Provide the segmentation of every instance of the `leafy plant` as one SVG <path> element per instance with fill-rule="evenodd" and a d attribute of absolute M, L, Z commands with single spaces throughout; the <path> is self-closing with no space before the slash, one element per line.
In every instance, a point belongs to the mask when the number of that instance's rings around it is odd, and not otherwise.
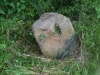
<path fill-rule="evenodd" d="M 0 75 L 25 75 L 33 74 L 34 75 L 38 74 L 51 75 L 76 75 L 98 75 L 100 66 L 100 34 L 100 9 L 99 11 L 100 2 L 99 0 L 93 1 L 95 0 L 71 0 L 73 1 L 67 0 L 0 0 L 0 6 L 1 4 L 0 11 Z M 85 58 L 84 62 L 86 62 L 83 64 L 78 61 L 82 61 L 81 60 L 81 57 L 79 57 L 79 60 L 74 59 L 66 58 L 60 61 L 61 60 L 51 59 L 47 59 L 42 56 L 38 45 L 32 33 L 31 24 L 32 26 L 33 21 L 37 20 L 41 14 L 48 12 L 53 12 L 51 11 L 60 13 L 66 16 L 71 18 L 71 20 L 73 20 L 77 21 L 76 25 L 74 26 L 77 34 L 78 35 L 81 42 L 81 44 L 80 51 L 81 49 L 84 53 Z M 59 25 L 56 24 L 55 27 L 57 33 L 61 33 L 60 28 L 59 30 Z M 43 34 L 43 35 L 40 36 L 44 38 L 47 37 L 47 36 Z M 51 36 L 53 35 L 52 33 Z"/>
<path fill-rule="evenodd" d="M 55 33 L 60 34 L 61 34 L 61 30 L 58 24 L 55 24 Z"/>
<path fill-rule="evenodd" d="M 40 41 L 46 38 L 48 36 L 45 34 L 41 34 L 39 38 Z"/>

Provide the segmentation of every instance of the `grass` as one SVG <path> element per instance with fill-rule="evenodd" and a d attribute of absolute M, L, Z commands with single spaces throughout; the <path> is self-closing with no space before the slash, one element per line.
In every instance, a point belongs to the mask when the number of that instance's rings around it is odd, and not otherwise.
<path fill-rule="evenodd" d="M 84 55 L 84 59 L 80 56 L 82 58 L 75 59 L 77 58 L 66 58 L 62 60 L 50 59 L 44 58 L 41 53 L 38 45 L 33 35 L 32 34 L 32 25 L 33 21 L 24 21 L 15 16 L 15 17 L 7 19 L 2 19 L 0 22 L 0 75 L 100 75 L 100 49 L 100 27 L 99 18 L 96 17 L 99 16 L 94 13 L 96 13 L 94 9 L 88 8 L 87 7 L 88 5 L 87 3 L 86 5 L 81 8 L 86 8 L 88 9 L 87 10 L 83 9 L 81 10 L 80 14 L 79 19 L 74 27 L 76 31 L 76 32 L 79 36 L 81 43 L 80 50 Z M 91 13 L 87 11 L 89 10 L 92 11 Z M 85 63 L 82 63 L 83 62 Z"/>
<path fill-rule="evenodd" d="M 82 31 L 80 29 L 83 28 L 83 30 L 85 30 L 84 34 L 83 31 L 80 35 L 81 38 L 82 46 L 81 45 L 83 52 L 85 49 L 88 54 L 85 58 L 89 57 L 88 58 L 83 65 L 82 63 L 81 63 L 77 60 L 73 58 L 72 59 L 66 58 L 63 60 L 50 59 L 44 58 L 41 54 L 40 49 L 38 49 L 38 45 L 35 40 L 32 34 L 31 29 L 32 22 L 30 21 L 25 22 L 25 24 L 22 20 L 18 20 L 16 17 L 12 19 L 5 20 L 5 22 L 1 22 L 0 29 L 1 33 L 0 34 L 0 55 L 0 74 L 3 75 L 74 75 L 93 75 L 91 74 L 95 75 L 96 71 L 98 67 L 97 64 L 99 65 L 97 61 L 99 60 L 99 56 L 98 51 L 99 47 L 98 45 L 95 49 L 95 45 L 97 45 L 100 43 L 94 44 L 95 43 L 94 38 L 97 42 L 98 37 L 97 37 L 99 32 L 100 32 L 98 27 L 89 27 L 87 28 L 84 26 L 77 25 L 76 28 L 76 29 L 80 30 L 78 32 Z M 94 29 L 95 30 L 87 29 L 90 28 Z M 94 52 L 93 56 L 92 53 L 90 52 Z M 84 43 L 83 41 L 84 39 Z M 86 32 L 88 33 L 85 33 Z M 96 53 L 98 54 L 95 54 Z"/>

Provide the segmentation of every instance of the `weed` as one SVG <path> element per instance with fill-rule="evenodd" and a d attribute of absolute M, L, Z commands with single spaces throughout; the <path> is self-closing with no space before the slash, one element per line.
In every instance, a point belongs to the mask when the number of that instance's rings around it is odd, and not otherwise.
<path fill-rule="evenodd" d="M 62 2 L 65 0 L 60 1 L 62 0 L 48 0 L 47 2 L 43 0 L 43 2 L 40 0 L 38 1 L 34 0 L 34 2 L 22 0 L 16 3 L 16 1 L 9 2 L 8 0 L 1 0 L 0 3 L 3 6 L 1 7 L 0 8 L 0 75 L 98 75 L 98 73 L 100 66 L 100 49 L 100 34 L 99 36 L 100 30 L 100 23 L 99 18 L 100 20 L 99 0 L 95 1 L 83 0 L 80 2 L 77 0 L 70 1 L 66 7 L 66 2 Z M 32 31 L 31 26 L 33 21 L 32 19 L 36 20 L 42 12 L 39 11 L 47 12 L 49 11 L 53 11 L 61 13 L 66 16 L 66 15 L 70 16 L 71 19 L 77 21 L 76 25 L 74 26 L 75 28 L 75 30 L 80 39 L 81 43 L 81 49 L 84 53 L 85 51 L 85 63 L 83 64 L 74 58 L 66 58 L 62 60 L 60 60 L 45 58 L 42 56 L 38 45 L 33 35 L 32 36 Z M 57 33 L 60 33 L 59 28 L 57 28 Z M 11 17 L 12 14 L 14 14 L 14 16 Z M 15 16 L 15 14 L 18 14 L 18 15 Z M 44 34 L 43 37 L 45 38 Z M 39 7 L 43 6 L 42 7 L 42 8 Z M 26 6 L 27 8 L 27 9 L 25 8 Z M 19 18 L 22 17 L 24 17 L 23 18 Z M 24 18 L 25 16 L 25 19 L 22 19 Z M 60 7 L 59 9 L 57 8 Z M 17 16 L 20 15 L 22 16 Z"/>

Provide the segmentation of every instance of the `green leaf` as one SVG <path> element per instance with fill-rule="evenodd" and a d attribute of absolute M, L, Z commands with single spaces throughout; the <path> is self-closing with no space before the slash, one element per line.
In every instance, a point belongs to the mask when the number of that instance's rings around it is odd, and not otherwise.
<path fill-rule="evenodd" d="M 3 60 L 3 59 L 1 56 L 0 60 L 0 64 Z"/>
<path fill-rule="evenodd" d="M 8 14 L 11 14 L 12 12 L 13 11 L 9 9 L 8 12 Z"/>
<path fill-rule="evenodd" d="M 9 2 L 6 0 L 4 1 L 4 5 L 9 5 Z"/>
<path fill-rule="evenodd" d="M 0 21 L 5 21 L 5 18 L 1 16 L 0 19 Z"/>
<path fill-rule="evenodd" d="M 17 2 L 17 7 L 19 7 L 20 6 L 20 2 Z"/>
<path fill-rule="evenodd" d="M 18 12 L 22 11 L 20 10 L 22 9 L 18 8 Z"/>
<path fill-rule="evenodd" d="M 95 11 L 96 10 L 99 15 L 100 13 L 100 7 L 95 7 Z"/>
<path fill-rule="evenodd" d="M 5 13 L 1 8 L 0 10 L 0 14 L 5 14 Z"/>
<path fill-rule="evenodd" d="M 6 44 L 0 44 L 0 49 L 2 49 L 6 48 Z"/>
<path fill-rule="evenodd" d="M 13 7 L 14 9 L 15 7 L 15 6 L 13 2 L 12 1 L 9 5 Z"/>
<path fill-rule="evenodd" d="M 25 5 L 23 3 L 21 6 L 21 9 L 25 9 Z"/>
<path fill-rule="evenodd" d="M 10 54 L 8 52 L 6 55 L 5 53 L 4 61 L 5 61 L 9 60 L 10 56 Z"/>
<path fill-rule="evenodd" d="M 2 68 L 4 64 L 0 64 L 0 68 Z"/>
<path fill-rule="evenodd" d="M 20 0 L 21 3 L 25 3 L 25 0 Z"/>
<path fill-rule="evenodd" d="M 97 17 L 100 18 L 100 14 L 99 13 Z"/>

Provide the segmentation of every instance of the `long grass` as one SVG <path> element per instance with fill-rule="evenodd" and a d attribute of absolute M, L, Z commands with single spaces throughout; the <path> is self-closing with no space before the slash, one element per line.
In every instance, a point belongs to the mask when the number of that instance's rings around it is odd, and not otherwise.
<path fill-rule="evenodd" d="M 95 13 L 98 11 L 96 11 L 94 6 L 98 6 L 96 4 L 91 2 L 87 1 L 87 3 L 83 2 L 84 6 L 81 7 L 79 18 L 77 21 L 76 25 L 74 27 L 76 32 L 79 37 L 81 44 L 80 49 L 79 47 L 80 52 L 80 56 L 77 56 L 77 60 L 76 58 L 66 58 L 62 60 L 60 60 L 44 58 L 41 53 L 38 45 L 33 35 L 32 34 L 32 30 L 31 28 L 33 21 L 24 21 L 15 16 L 15 17 L 7 19 L 2 19 L 0 22 L 0 75 L 100 75 L 100 34 L 100 27 L 98 15 Z M 89 8 L 89 3 L 92 6 L 90 7 Z"/>

